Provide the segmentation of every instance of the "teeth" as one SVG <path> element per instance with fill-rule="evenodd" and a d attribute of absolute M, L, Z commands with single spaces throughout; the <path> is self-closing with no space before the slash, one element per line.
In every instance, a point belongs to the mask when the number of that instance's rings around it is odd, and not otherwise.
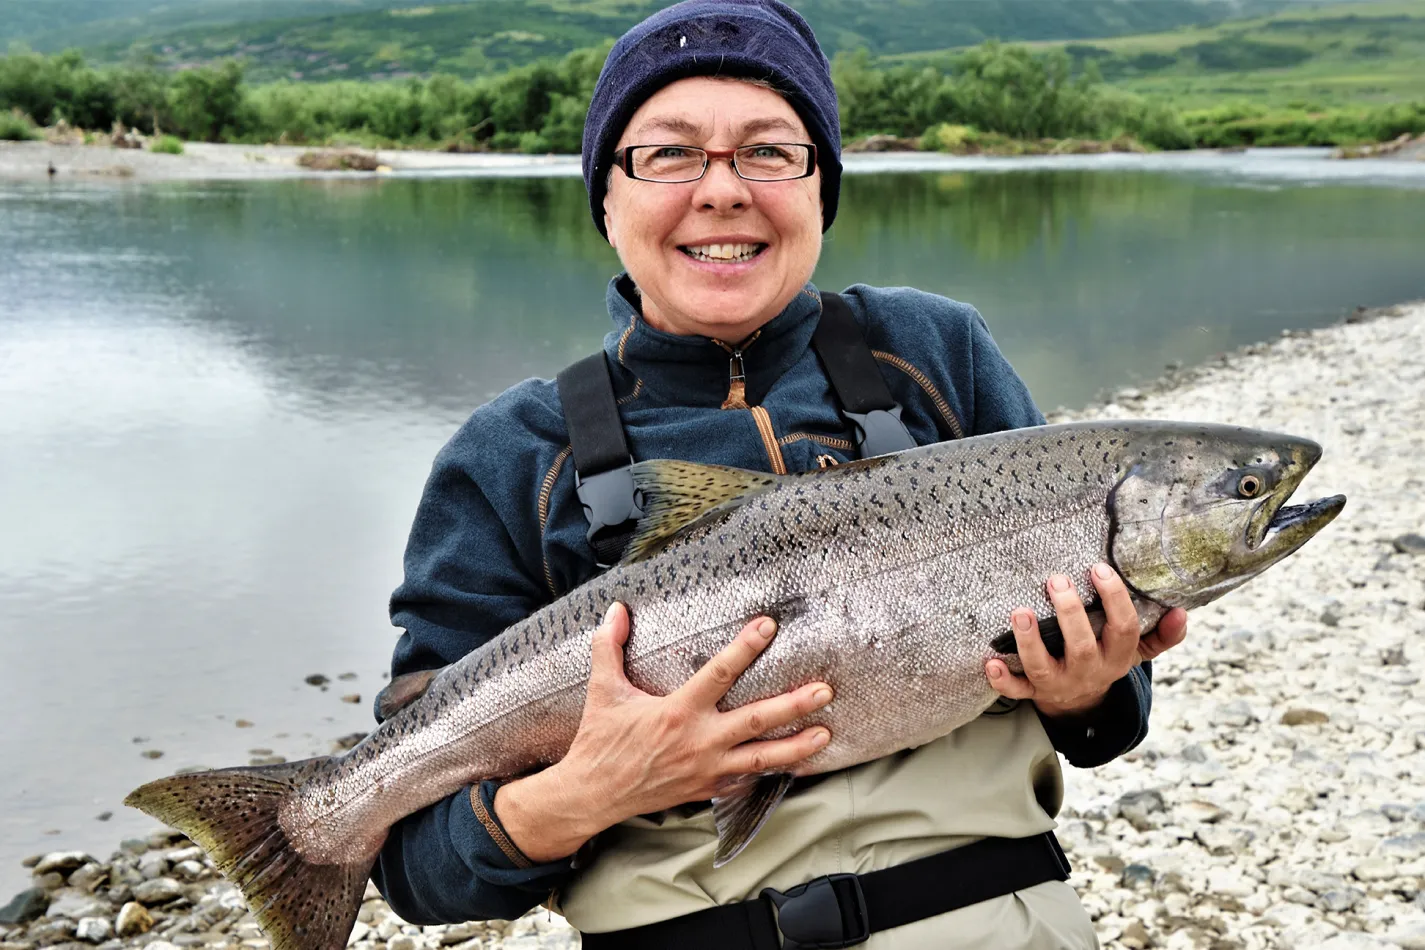
<path fill-rule="evenodd" d="M 742 243 L 743 244 L 717 244 L 698 246 L 688 246 L 683 249 L 690 256 L 699 260 L 721 262 L 737 262 L 749 260 L 757 254 L 762 245 Z"/>

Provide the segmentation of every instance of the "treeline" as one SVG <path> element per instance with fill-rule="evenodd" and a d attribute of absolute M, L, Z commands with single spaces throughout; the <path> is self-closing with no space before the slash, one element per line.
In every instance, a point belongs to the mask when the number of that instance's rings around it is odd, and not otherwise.
<path fill-rule="evenodd" d="M 79 128 L 106 131 L 117 121 L 148 134 L 173 134 L 189 140 L 240 142 L 391 144 L 435 148 L 575 153 L 579 150 L 585 111 L 608 46 L 583 50 L 486 78 L 465 81 L 446 75 L 404 81 L 246 84 L 239 62 L 169 73 L 152 64 L 94 68 L 75 51 L 51 56 L 23 53 L 0 57 L 0 116 L 13 111 L 50 126 L 61 120 Z M 1077 69 L 1074 58 L 1060 50 L 1042 55 L 990 41 L 938 66 L 877 67 L 865 52 L 838 56 L 832 69 L 840 97 L 843 137 L 848 141 L 877 133 L 921 140 L 923 147 L 959 150 L 990 138 L 1018 141 L 1127 139 L 1158 149 L 1269 144 L 1349 145 L 1425 132 L 1425 104 L 1320 116 L 1271 114 L 1243 109 L 1184 115 L 1106 86 L 1091 61 Z"/>

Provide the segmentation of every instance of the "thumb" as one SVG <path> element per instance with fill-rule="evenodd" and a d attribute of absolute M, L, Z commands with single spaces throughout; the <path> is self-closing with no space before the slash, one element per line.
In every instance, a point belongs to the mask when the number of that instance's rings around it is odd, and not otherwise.
<path fill-rule="evenodd" d="M 618 694 L 631 687 L 625 676 L 623 647 L 627 640 L 629 629 L 627 609 L 620 603 L 615 601 L 608 609 L 601 624 L 595 631 L 592 641 L 592 656 L 589 688 L 591 693 L 596 692 L 609 696 Z"/>

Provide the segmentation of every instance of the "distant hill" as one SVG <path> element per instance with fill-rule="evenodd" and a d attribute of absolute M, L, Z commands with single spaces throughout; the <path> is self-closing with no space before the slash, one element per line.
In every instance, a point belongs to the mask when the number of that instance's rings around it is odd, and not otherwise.
<path fill-rule="evenodd" d="M 1270 15 L 1155 33 L 1087 41 L 1064 39 L 1027 44 L 1036 49 L 1063 49 L 1082 67 L 1092 62 L 1105 79 L 1129 91 L 1170 102 L 1184 109 L 1208 109 L 1243 101 L 1309 113 L 1339 107 L 1425 101 L 1425 0 L 1357 0 L 1347 3 L 1290 7 Z M 881 64 L 944 65 L 956 50 L 918 52 L 882 57 Z"/>
<path fill-rule="evenodd" d="M 250 79 L 384 78 L 445 72 L 465 76 L 486 74 L 603 42 L 667 3 L 660 0 L 477 0 L 440 4 L 370 0 L 170 0 L 162 4 L 137 0 L 0 0 L 0 23 L 23 11 L 0 32 L 20 36 L 16 22 L 34 27 L 22 35 L 33 48 L 50 51 L 77 45 L 98 61 L 118 61 L 140 52 L 176 68 L 239 55 L 248 63 Z M 792 0 L 812 24 L 829 53 L 862 46 L 879 56 L 974 44 L 991 37 L 1009 40 L 1088 39 L 1212 25 L 1243 11 L 1280 8 L 1279 0 Z M 124 12 L 117 18 L 93 19 L 94 11 L 107 4 Z"/>

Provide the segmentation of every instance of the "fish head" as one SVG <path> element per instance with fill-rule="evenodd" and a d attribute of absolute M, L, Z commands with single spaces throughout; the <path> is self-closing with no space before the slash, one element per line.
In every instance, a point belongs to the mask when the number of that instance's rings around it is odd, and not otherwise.
<path fill-rule="evenodd" d="M 1309 440 L 1275 433 L 1233 427 L 1176 425 L 1132 439 L 1127 472 L 1109 497 L 1111 559 L 1122 577 L 1137 593 L 1165 606 L 1192 608 L 1209 602 L 1246 582 L 1296 550 L 1340 514 L 1346 497 L 1338 495 L 1294 506 L 1285 503 L 1323 453 L 1320 445 Z"/>

